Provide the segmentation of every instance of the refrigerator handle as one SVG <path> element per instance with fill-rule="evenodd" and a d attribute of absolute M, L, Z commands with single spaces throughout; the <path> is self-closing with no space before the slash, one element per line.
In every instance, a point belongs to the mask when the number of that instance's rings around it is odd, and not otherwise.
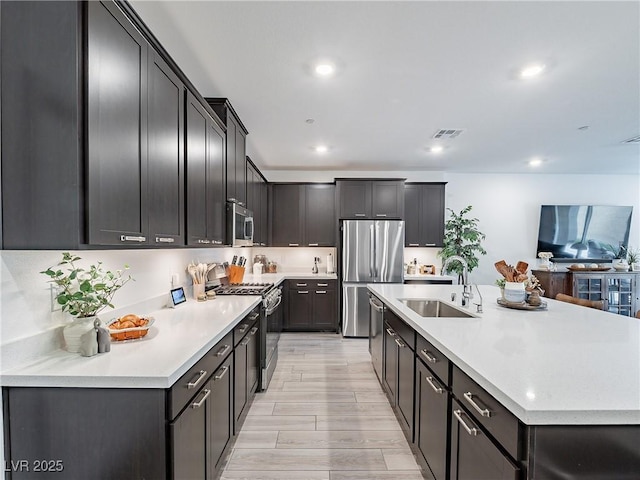
<path fill-rule="evenodd" d="M 377 231 L 376 231 L 379 227 L 375 221 L 372 228 L 373 232 L 373 269 L 374 281 L 379 281 L 380 279 L 378 277 L 379 274 L 377 266 L 378 266 L 377 249 Z"/>
<path fill-rule="evenodd" d="M 369 274 L 372 279 L 375 279 L 375 244 L 374 225 L 370 225 L 369 229 L 370 231 L 370 251 L 371 253 L 369 257 L 370 259 L 369 270 L 370 270 Z"/>

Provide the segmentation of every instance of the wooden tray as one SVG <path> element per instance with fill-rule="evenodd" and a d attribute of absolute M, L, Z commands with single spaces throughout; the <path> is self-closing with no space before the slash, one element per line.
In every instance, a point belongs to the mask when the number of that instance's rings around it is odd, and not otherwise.
<path fill-rule="evenodd" d="M 611 267 L 606 267 L 588 268 L 590 267 L 581 268 L 573 267 L 569 266 L 568 268 L 567 266 L 567 270 L 574 272 L 589 271 L 606 271 L 611 270 Z"/>
<path fill-rule="evenodd" d="M 525 302 L 509 302 L 501 298 L 497 298 L 497 303 L 502 307 L 520 310 L 536 311 L 537 310 L 547 310 L 547 303 L 543 301 L 540 306 L 534 306 L 530 305 Z"/>

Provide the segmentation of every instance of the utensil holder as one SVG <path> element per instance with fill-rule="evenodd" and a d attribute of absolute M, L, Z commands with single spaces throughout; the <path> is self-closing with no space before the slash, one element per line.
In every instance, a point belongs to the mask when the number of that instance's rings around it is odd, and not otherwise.
<path fill-rule="evenodd" d="M 205 291 L 205 284 L 193 284 L 193 296 L 195 300 L 197 300 L 199 296 L 204 295 Z"/>
<path fill-rule="evenodd" d="M 229 265 L 229 282 L 232 284 L 242 283 L 244 275 L 245 269 L 244 267 L 240 267 L 236 265 Z"/>

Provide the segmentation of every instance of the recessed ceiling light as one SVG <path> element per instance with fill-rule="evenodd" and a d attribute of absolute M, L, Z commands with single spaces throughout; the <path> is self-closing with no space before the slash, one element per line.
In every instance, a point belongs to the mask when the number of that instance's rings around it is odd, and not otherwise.
<path fill-rule="evenodd" d="M 333 75 L 335 72 L 335 66 L 329 63 L 326 63 L 322 62 L 324 63 L 319 63 L 315 66 L 315 70 L 314 68 L 316 74 L 322 77 L 327 77 Z"/>
<path fill-rule="evenodd" d="M 531 64 L 522 69 L 520 73 L 521 78 L 530 78 L 535 77 L 541 74 L 546 68 L 544 64 Z"/>
<path fill-rule="evenodd" d="M 310 119 L 306 119 L 305 122 L 305 123 L 309 124 L 313 124 L 315 120 L 312 118 L 308 118 Z"/>
<path fill-rule="evenodd" d="M 318 145 L 314 147 L 314 151 L 321 154 L 329 152 L 328 151 L 328 147 L 325 145 Z"/>
<path fill-rule="evenodd" d="M 434 153 L 441 153 L 444 149 L 443 147 L 438 145 L 439 146 L 434 146 L 429 148 L 429 152 Z"/>
<path fill-rule="evenodd" d="M 529 165 L 533 167 L 537 167 L 543 164 L 543 159 L 539 158 L 534 158 L 528 162 Z"/>

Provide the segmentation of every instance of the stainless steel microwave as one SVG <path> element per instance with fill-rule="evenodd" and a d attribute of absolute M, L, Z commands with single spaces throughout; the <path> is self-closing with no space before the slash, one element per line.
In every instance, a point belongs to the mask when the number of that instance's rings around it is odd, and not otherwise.
<path fill-rule="evenodd" d="M 227 236 L 229 244 L 234 247 L 247 246 L 253 246 L 254 225 L 253 212 L 234 202 L 227 202 Z"/>

